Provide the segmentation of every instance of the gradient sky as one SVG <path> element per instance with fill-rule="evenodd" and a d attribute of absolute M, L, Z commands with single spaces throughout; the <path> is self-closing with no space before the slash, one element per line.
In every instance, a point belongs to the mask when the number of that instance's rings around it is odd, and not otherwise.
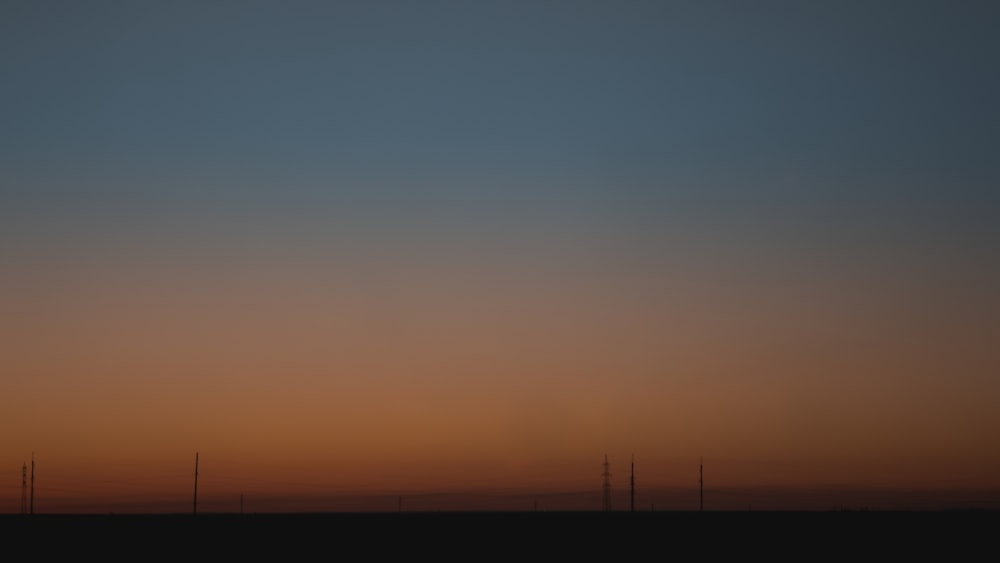
<path fill-rule="evenodd" d="M 599 509 L 605 454 L 620 507 L 634 454 L 642 506 L 695 509 L 699 460 L 705 459 L 707 491 L 742 487 L 1000 489 L 1000 105 L 1000 6 L 990 1 L 575 1 L 491 2 L 281 1 L 72 2 L 5 0 L 0 12 L 0 513 L 20 510 L 22 466 L 36 458 L 35 511 L 103 511 L 119 502 L 188 511 L 196 451 L 205 506 L 233 510 L 238 495 L 318 498 L 322 495 L 396 495 L 468 490 L 584 491 Z"/>

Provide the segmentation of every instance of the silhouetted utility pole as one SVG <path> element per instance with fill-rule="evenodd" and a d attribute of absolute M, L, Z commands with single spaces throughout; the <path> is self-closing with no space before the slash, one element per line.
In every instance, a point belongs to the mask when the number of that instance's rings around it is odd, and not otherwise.
<path fill-rule="evenodd" d="M 699 510 L 703 512 L 703 458 L 700 458 L 699 473 L 699 498 L 700 506 Z"/>
<path fill-rule="evenodd" d="M 605 454 L 604 471 L 602 475 L 604 479 L 603 482 L 603 488 L 604 492 L 603 497 L 603 511 L 612 511 L 611 496 L 611 490 L 609 464 L 607 454 Z"/>
<path fill-rule="evenodd" d="M 198 474 L 198 469 L 199 455 L 197 451 L 196 454 L 195 474 L 194 489 L 193 514 L 197 514 L 197 496 Z"/>
<path fill-rule="evenodd" d="M 24 463 L 22 469 L 22 494 L 20 512 L 22 514 L 28 514 L 28 506 L 27 473 L 27 463 Z"/>
<path fill-rule="evenodd" d="M 631 468 L 630 489 L 630 511 L 634 513 L 635 507 L 635 482 L 634 459 L 634 453 L 632 456 Z"/>
<path fill-rule="evenodd" d="M 34 454 L 32 451 L 31 477 L 30 505 L 29 513 L 32 514 L 34 513 L 34 491 L 35 469 L 35 463 Z"/>
<path fill-rule="evenodd" d="M 244 496 L 241 492 L 240 499 L 240 514 L 243 514 L 244 510 Z"/>

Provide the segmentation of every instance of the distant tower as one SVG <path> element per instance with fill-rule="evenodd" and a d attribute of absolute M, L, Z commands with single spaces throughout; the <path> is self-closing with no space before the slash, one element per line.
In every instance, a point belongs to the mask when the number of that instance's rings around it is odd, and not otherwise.
<path fill-rule="evenodd" d="M 194 488 L 193 513 L 197 515 L 197 495 L 198 473 L 198 463 L 199 455 L 196 451 L 195 475 Z"/>
<path fill-rule="evenodd" d="M 609 463 L 606 453 L 604 462 L 603 483 L 603 511 L 612 511 L 611 494 L 611 489 Z"/>
<path fill-rule="evenodd" d="M 632 456 L 631 470 L 630 487 L 630 511 L 634 512 L 635 508 L 635 482 L 634 459 L 634 453 Z"/>
<path fill-rule="evenodd" d="M 700 502 L 699 510 L 703 512 L 703 458 L 700 458 L 699 473 L 699 504 Z"/>
<path fill-rule="evenodd" d="M 34 514 L 34 491 L 35 469 L 35 463 L 34 454 L 32 451 L 31 476 L 30 504 L 29 511 L 30 514 Z"/>
<path fill-rule="evenodd" d="M 20 514 L 28 514 L 28 505 L 27 472 L 27 465 L 28 464 L 24 463 L 22 469 L 22 494 L 20 510 Z"/>

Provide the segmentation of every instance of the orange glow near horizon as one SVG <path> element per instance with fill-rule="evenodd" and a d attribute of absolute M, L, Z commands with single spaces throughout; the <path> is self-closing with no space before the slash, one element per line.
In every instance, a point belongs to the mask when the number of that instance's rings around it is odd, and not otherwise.
<path fill-rule="evenodd" d="M 611 453 L 620 487 L 627 458 L 638 455 L 644 486 L 691 487 L 697 458 L 710 459 L 713 484 L 734 486 L 909 485 L 916 487 L 996 487 L 997 452 L 985 446 L 1000 421 L 992 406 L 988 374 L 997 367 L 996 355 L 984 340 L 988 325 L 965 325 L 944 310 L 893 309 L 891 294 L 877 305 L 883 313 L 861 322 L 844 306 L 864 309 L 864 303 L 798 297 L 777 288 L 743 286 L 739 302 L 708 284 L 618 294 L 615 278 L 583 280 L 571 293 L 556 281 L 505 293 L 494 277 L 458 285 L 401 283 L 401 291 L 337 291 L 334 279 L 323 293 L 368 296 L 358 301 L 232 278 L 164 297 L 171 273 L 156 272 L 114 292 L 97 287 L 86 293 L 29 294 L 14 308 L 20 323 L 6 323 L 6 361 L 8 397 L 17 397 L 17 408 L 0 415 L 6 428 L 21 428 L 9 436 L 3 453 L 10 486 L 29 451 L 44 459 L 46 496 L 102 490 L 82 483 L 121 483 L 129 495 L 185 491 L 193 451 L 203 452 L 205 491 L 369 492 L 538 487 L 556 490 L 598 488 L 601 455 Z M 980 384 L 976 391 L 962 390 L 941 372 L 958 368 Z M 7 507 L 13 510 L 21 490 L 9 486 Z M 908 322 L 921 313 L 939 324 Z"/>
<path fill-rule="evenodd" d="M 711 508 L 908 504 L 1000 507 L 1000 158 L 998 2 L 920 3 L 794 2 L 767 11 L 749 2 L 293 2 L 0 2 L 0 371 L 0 514 L 21 510 L 23 465 L 36 455 L 38 511 L 189 511 L 197 451 L 205 510 L 236 510 L 242 494 L 254 510 L 396 509 L 401 495 L 407 507 L 601 507 L 603 456 L 610 458 L 615 505 L 622 506 L 634 454 L 641 505 L 665 510 L 697 507 L 701 458 Z"/>

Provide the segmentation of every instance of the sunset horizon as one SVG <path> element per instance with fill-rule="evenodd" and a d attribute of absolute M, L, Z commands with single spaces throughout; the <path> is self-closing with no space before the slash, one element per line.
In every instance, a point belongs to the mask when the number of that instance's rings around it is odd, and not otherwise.
<path fill-rule="evenodd" d="M 169 514 L 198 513 L 244 514 L 324 513 L 606 511 L 629 512 L 774 511 L 931 511 L 1000 510 L 1000 489 L 962 483 L 840 482 L 808 483 L 799 481 L 764 483 L 743 482 L 671 484 L 643 479 L 636 483 L 635 465 L 629 464 L 625 474 L 616 473 L 605 482 L 602 476 L 586 484 L 579 474 L 561 484 L 553 478 L 539 482 L 496 481 L 493 485 L 474 485 L 459 474 L 451 475 L 456 483 L 433 486 L 410 480 L 409 486 L 393 487 L 386 483 L 367 486 L 338 485 L 336 479 L 291 482 L 274 475 L 271 480 L 258 477 L 240 478 L 230 465 L 222 476 L 201 465 L 199 454 L 187 475 L 160 473 L 163 482 L 159 487 L 148 476 L 119 474 L 111 464 L 107 476 L 87 479 L 60 472 L 54 480 L 47 474 L 39 474 L 40 487 L 34 487 L 34 464 L 24 464 L 20 514 Z M 602 505 L 607 483 L 610 507 Z M 699 476 L 703 479 L 703 464 L 695 464 Z M 286 470 L 291 474 L 296 464 L 290 461 Z M 717 474 L 716 467 L 709 467 L 710 474 Z"/>
<path fill-rule="evenodd" d="M 999 3 L 931 0 L 868 2 L 590 0 L 529 2 L 225 0 L 159 2 L 7 0 L 0 10 L 0 293 L 0 514 L 194 512 L 197 461 L 197 511 L 592 510 L 632 508 L 647 511 L 891 510 L 1000 510 L 1000 158 Z"/>

